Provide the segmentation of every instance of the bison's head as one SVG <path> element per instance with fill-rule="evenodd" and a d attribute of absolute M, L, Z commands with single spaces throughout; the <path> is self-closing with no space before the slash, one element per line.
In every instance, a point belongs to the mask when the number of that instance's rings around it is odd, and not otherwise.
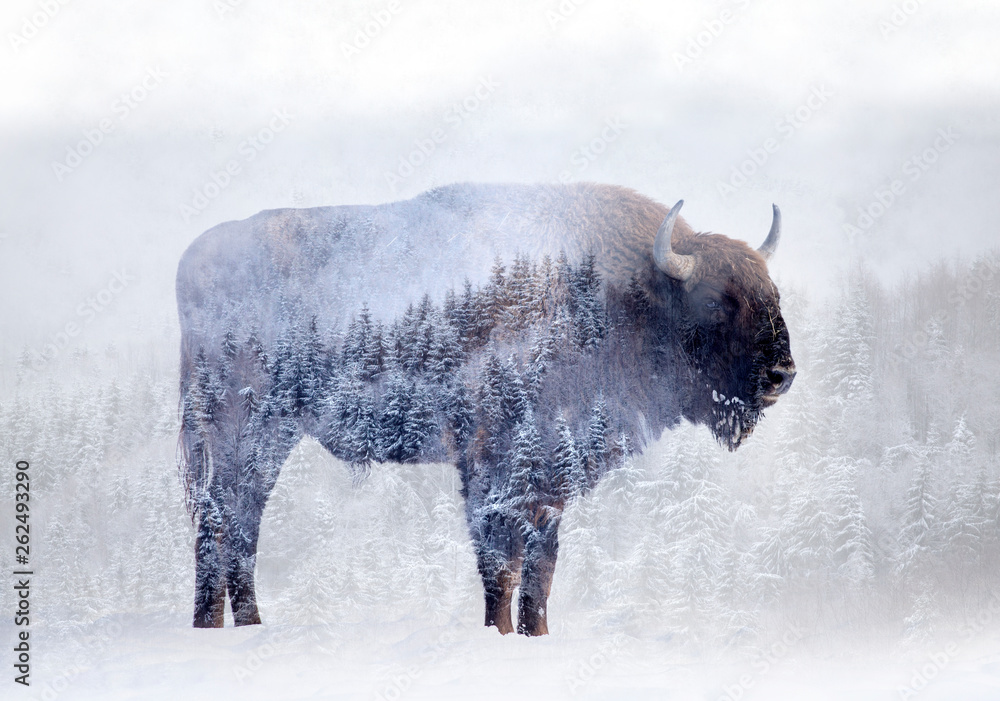
<path fill-rule="evenodd" d="M 690 419 L 707 425 L 722 444 L 734 451 L 752 432 L 763 411 L 789 389 L 796 373 L 791 354 L 788 331 L 779 309 L 779 294 L 768 274 L 766 262 L 774 252 L 780 235 L 781 214 L 775 205 L 770 233 L 757 251 L 744 243 L 717 234 L 694 234 L 675 226 L 683 200 L 672 208 L 657 233 L 653 254 L 656 282 L 664 312 L 674 317 L 663 322 L 676 332 L 690 372 L 691 384 L 685 415 Z"/>

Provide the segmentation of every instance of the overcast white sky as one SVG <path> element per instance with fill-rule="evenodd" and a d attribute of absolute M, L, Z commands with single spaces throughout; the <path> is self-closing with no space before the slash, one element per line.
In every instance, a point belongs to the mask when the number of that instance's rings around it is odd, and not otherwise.
<path fill-rule="evenodd" d="M 785 213 L 785 238 L 771 269 L 781 282 L 822 294 L 851 256 L 862 256 L 888 279 L 939 258 L 968 257 L 998 243 L 1000 157 L 1000 3 L 734 0 L 703 2 L 556 0 L 502 2 L 415 0 L 360 2 L 199 0 L 147 2 L 6 0 L 0 10 L 0 253 L 2 360 L 8 365 L 25 344 L 36 346 L 74 320 L 88 323 L 74 343 L 93 345 L 168 335 L 175 321 L 172 286 L 178 256 L 200 232 L 221 221 L 244 218 L 264 208 L 385 202 L 458 180 L 556 181 L 561 177 L 629 185 L 667 204 L 684 197 L 686 218 L 696 229 L 717 231 L 758 243 L 767 232 L 772 201 Z M 392 188 L 386 176 L 439 128 L 444 137 L 418 166 Z M 194 217 L 181 211 L 232 160 L 240 170 Z M 773 150 L 747 181 L 728 195 L 719 191 L 734 169 L 769 143 Z M 896 179 L 894 201 L 858 236 L 845 231 Z M 56 168 L 103 120 L 114 128 L 72 168 Z M 128 285 L 103 297 L 91 323 L 77 311 L 124 270 Z M 258 150 L 246 142 L 273 121 L 275 109 L 289 116 L 283 130 Z M 611 137 L 591 161 L 579 151 L 603 133 Z M 344 51 L 367 26 L 373 37 L 357 51 Z M 465 100 L 472 111 L 453 112 Z"/>

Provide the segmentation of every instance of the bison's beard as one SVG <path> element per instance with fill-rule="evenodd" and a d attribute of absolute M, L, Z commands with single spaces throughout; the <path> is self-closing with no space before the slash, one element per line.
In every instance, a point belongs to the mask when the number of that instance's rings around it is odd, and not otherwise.
<path fill-rule="evenodd" d="M 709 427 L 718 441 L 730 451 L 734 451 L 752 434 L 756 424 L 763 414 L 760 410 L 749 405 L 738 397 L 729 397 L 713 391 L 711 414 L 709 422 Z"/>
<path fill-rule="evenodd" d="M 707 365 L 692 368 L 692 387 L 696 388 L 691 403 L 691 413 L 694 420 L 707 426 L 719 443 L 731 451 L 735 451 L 750 437 L 763 414 L 764 403 L 764 391 L 755 368 L 751 372 L 744 371 L 746 379 L 743 383 L 733 382 L 733 377 L 725 377 L 723 370 Z"/>

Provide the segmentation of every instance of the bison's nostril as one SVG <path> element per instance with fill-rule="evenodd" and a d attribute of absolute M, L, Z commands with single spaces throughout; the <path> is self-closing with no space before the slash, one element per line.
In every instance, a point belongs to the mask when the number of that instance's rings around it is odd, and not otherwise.
<path fill-rule="evenodd" d="M 783 394 L 788 391 L 796 374 L 794 368 L 775 367 L 767 372 L 768 379 L 773 386 L 772 393 L 777 394 Z"/>

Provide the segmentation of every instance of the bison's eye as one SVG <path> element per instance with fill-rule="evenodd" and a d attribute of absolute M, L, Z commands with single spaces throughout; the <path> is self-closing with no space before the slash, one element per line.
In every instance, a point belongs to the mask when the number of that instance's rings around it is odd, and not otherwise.
<path fill-rule="evenodd" d="M 709 300 L 705 302 L 705 307 L 711 310 L 716 310 L 721 309 L 721 305 L 718 301 L 714 300 Z"/>

